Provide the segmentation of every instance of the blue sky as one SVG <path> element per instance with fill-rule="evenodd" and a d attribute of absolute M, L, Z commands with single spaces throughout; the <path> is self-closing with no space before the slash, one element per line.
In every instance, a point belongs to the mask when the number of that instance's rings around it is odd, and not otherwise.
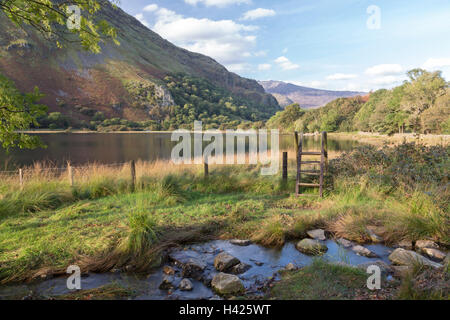
<path fill-rule="evenodd" d="M 122 0 L 120 6 L 163 37 L 181 47 L 211 56 L 230 70 L 243 76 L 259 80 L 280 80 L 311 87 L 339 90 L 358 90 L 367 91 L 383 88 L 389 88 L 399 84 L 404 80 L 406 71 L 416 67 L 421 67 L 431 70 L 442 70 L 446 79 L 450 80 L 450 1 L 444 0 L 243 0 Z"/>

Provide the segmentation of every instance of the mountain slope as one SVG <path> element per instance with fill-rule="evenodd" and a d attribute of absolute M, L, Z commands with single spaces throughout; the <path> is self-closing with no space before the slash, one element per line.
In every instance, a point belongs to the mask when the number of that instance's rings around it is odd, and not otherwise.
<path fill-rule="evenodd" d="M 259 83 L 263 86 L 267 93 L 274 95 L 280 105 L 284 107 L 293 103 L 298 103 L 303 109 L 312 109 L 321 107 L 334 100 L 339 98 L 352 97 L 360 95 L 366 95 L 366 93 L 349 91 L 333 91 L 316 89 L 299 86 L 292 84 L 279 81 L 260 81 Z"/>
<path fill-rule="evenodd" d="M 227 121 L 264 120 L 280 109 L 276 99 L 265 91 L 255 80 L 246 79 L 228 71 L 221 65 L 209 57 L 182 49 L 165 40 L 119 8 L 115 9 L 106 0 L 98 16 L 105 19 L 117 29 L 120 46 L 108 43 L 102 45 L 102 53 L 97 55 L 84 52 L 78 44 L 69 44 L 65 49 L 59 49 L 40 34 L 29 28 L 20 29 L 13 25 L 0 11 L 0 72 L 14 81 L 19 89 L 25 92 L 32 90 L 36 85 L 46 96 L 42 102 L 48 105 L 51 111 L 57 111 L 73 119 L 92 121 L 93 115 L 100 110 L 107 118 L 117 117 L 136 121 L 150 119 L 162 121 L 157 112 L 149 113 L 155 108 L 169 108 L 178 100 L 175 94 L 188 95 L 194 117 L 206 112 L 210 116 L 221 116 L 224 111 Z M 187 75 L 194 83 L 207 83 L 207 90 L 220 91 L 214 98 L 204 94 L 202 99 L 196 99 L 195 91 L 204 89 L 190 86 L 183 92 L 175 92 L 167 85 L 175 79 L 184 79 Z M 225 101 L 244 107 L 235 112 L 234 108 L 214 110 L 214 104 L 225 105 Z M 176 115 L 165 112 L 165 118 Z M 197 104 L 205 104 L 202 110 Z"/>

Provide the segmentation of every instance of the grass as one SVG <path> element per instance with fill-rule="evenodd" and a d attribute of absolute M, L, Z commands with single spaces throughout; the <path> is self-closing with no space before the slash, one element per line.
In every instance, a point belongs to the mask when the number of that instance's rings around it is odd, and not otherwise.
<path fill-rule="evenodd" d="M 68 265 L 76 263 L 85 271 L 103 272 L 117 267 L 138 272 L 147 271 L 161 262 L 161 253 L 168 247 L 217 238 L 228 239 L 234 238 L 249 239 L 266 246 L 282 246 L 287 240 L 304 238 L 307 230 L 320 227 L 332 232 L 336 236 L 360 242 L 368 242 L 367 225 L 379 226 L 383 231 L 383 236 L 390 244 L 403 239 L 417 240 L 425 238 L 449 245 L 448 149 L 420 149 L 412 145 L 383 150 L 363 148 L 329 162 L 333 175 L 329 177 L 325 199 L 293 197 L 295 171 L 289 171 L 290 180 L 286 185 L 277 177 L 261 177 L 259 166 L 210 166 L 211 175 L 205 179 L 201 166 L 172 166 L 162 162 L 151 163 L 137 162 L 137 187 L 132 191 L 129 175 L 130 169 L 127 165 L 112 167 L 93 165 L 75 171 L 75 186 L 69 186 L 66 172 L 57 172 L 39 164 L 26 170 L 26 182 L 22 191 L 14 177 L 3 177 L 0 181 L 0 283 L 28 280 L 43 274 L 63 274 Z M 412 166 L 409 162 L 404 162 L 398 152 L 407 153 L 414 163 L 423 164 L 414 171 L 403 170 Z M 421 162 L 418 154 L 422 154 L 426 160 Z M 289 168 L 296 167 L 292 161 Z"/>
<path fill-rule="evenodd" d="M 347 300 L 357 298 L 357 294 L 358 290 L 364 290 L 366 285 L 367 275 L 359 269 L 338 265 L 329 264 L 323 260 L 319 259 L 315 259 L 311 265 L 294 272 L 284 272 L 282 275 L 283 279 L 272 288 L 268 298 L 279 300 Z"/>

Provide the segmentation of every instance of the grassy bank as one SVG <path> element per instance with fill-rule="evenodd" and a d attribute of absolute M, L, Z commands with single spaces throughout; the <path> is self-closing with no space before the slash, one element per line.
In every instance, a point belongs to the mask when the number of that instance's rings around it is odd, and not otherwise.
<path fill-rule="evenodd" d="M 76 263 L 85 271 L 106 271 L 116 267 L 132 271 L 146 271 L 160 263 L 160 252 L 171 246 L 217 238 L 250 238 L 258 243 L 269 246 L 278 246 L 290 239 L 300 239 L 309 228 L 322 227 L 339 236 L 362 242 L 368 241 L 367 224 L 379 227 L 390 244 L 403 239 L 416 240 L 427 238 L 449 246 L 449 147 L 404 144 L 393 148 L 362 147 L 331 161 L 326 195 L 325 199 L 293 197 L 295 171 L 290 171 L 290 179 L 287 184 L 277 177 L 261 177 L 259 166 L 210 166 L 211 176 L 205 179 L 201 166 L 171 166 L 164 163 L 137 163 L 137 187 L 132 191 L 128 166 L 112 167 L 92 165 L 75 172 L 75 186 L 69 186 L 66 175 L 36 166 L 21 191 L 14 177 L 2 177 L 0 185 L 0 281 L 4 283 L 64 272 L 68 265 Z M 289 168 L 296 167 L 292 161 Z"/>

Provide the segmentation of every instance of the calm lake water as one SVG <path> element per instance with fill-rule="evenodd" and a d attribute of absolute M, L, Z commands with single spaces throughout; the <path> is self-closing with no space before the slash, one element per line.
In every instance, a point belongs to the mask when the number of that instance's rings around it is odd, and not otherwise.
<path fill-rule="evenodd" d="M 8 155 L 0 149 L 0 170 L 10 170 L 22 166 L 30 165 L 36 162 L 46 161 L 60 166 L 69 161 L 75 165 L 80 165 L 93 162 L 106 164 L 121 163 L 133 160 L 147 160 L 152 161 L 160 159 L 170 159 L 172 149 L 178 142 L 172 142 L 170 133 L 86 133 L 81 134 L 61 133 L 51 133 L 49 134 L 38 134 L 46 145 L 47 149 L 25 150 L 12 150 Z M 328 138 L 328 151 L 346 151 L 354 148 L 360 144 L 354 140 L 337 140 Z M 283 150 L 294 149 L 294 135 L 280 135 L 280 148 Z M 305 142 L 306 150 L 320 150 L 320 137 L 308 136 Z"/>

